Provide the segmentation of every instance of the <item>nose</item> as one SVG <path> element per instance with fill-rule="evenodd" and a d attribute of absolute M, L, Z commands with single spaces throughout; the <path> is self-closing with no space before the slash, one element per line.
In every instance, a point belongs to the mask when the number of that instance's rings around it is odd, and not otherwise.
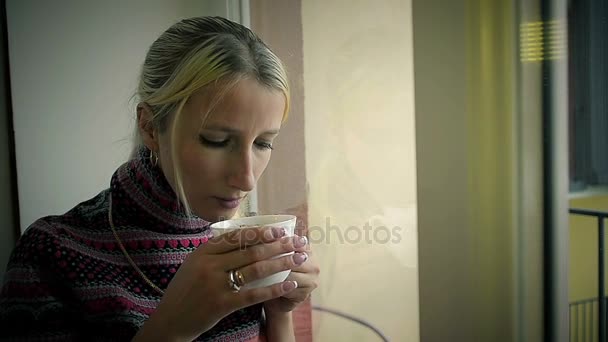
<path fill-rule="evenodd" d="M 251 149 L 244 148 L 233 154 L 233 161 L 229 167 L 230 167 L 228 179 L 228 185 L 241 191 L 248 192 L 252 190 L 255 186 L 256 181 L 253 168 L 253 157 Z"/>

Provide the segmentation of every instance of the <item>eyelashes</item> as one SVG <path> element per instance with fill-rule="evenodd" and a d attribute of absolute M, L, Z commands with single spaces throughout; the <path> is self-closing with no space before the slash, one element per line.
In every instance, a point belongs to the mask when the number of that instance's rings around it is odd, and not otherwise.
<path fill-rule="evenodd" d="M 273 150 L 273 147 L 271 143 L 267 142 L 256 142 L 255 144 L 259 149 L 266 150 Z"/>
<path fill-rule="evenodd" d="M 206 138 L 202 136 L 199 136 L 199 141 L 205 146 L 215 148 L 222 148 L 227 146 L 229 142 L 229 139 L 219 140 L 221 141 L 211 140 Z"/>
<path fill-rule="evenodd" d="M 229 146 L 232 140 L 230 138 L 222 140 L 214 140 L 208 139 L 201 135 L 200 134 L 199 139 L 202 145 L 211 148 L 217 148 L 215 149 L 225 148 Z M 271 143 L 266 141 L 257 141 L 253 143 L 257 149 L 262 150 L 273 150 L 273 147 Z"/>

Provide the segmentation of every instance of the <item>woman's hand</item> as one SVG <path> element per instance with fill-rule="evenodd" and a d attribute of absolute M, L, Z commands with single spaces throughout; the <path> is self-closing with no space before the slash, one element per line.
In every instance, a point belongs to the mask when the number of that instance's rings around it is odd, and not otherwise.
<path fill-rule="evenodd" d="M 267 315 L 272 315 L 278 313 L 284 313 L 292 311 L 297 306 L 308 298 L 314 289 L 317 288 L 318 284 L 320 269 L 313 255 L 309 244 L 307 244 L 306 252 L 308 259 L 299 267 L 293 268 L 286 280 L 287 281 L 296 281 L 298 285 L 297 289 L 285 294 L 278 298 L 272 299 L 264 303 L 264 310 Z"/>
<path fill-rule="evenodd" d="M 296 285 L 291 279 L 266 287 L 235 292 L 230 288 L 228 272 L 237 268 L 242 273 L 247 281 L 253 281 L 284 270 L 295 269 L 299 266 L 295 261 L 295 255 L 301 255 L 306 247 L 297 243 L 298 237 L 284 237 L 285 233 L 282 228 L 256 227 L 243 229 L 227 233 L 210 240 L 188 256 L 169 285 L 155 312 L 138 332 L 134 340 L 151 341 L 157 340 L 172 341 L 191 341 L 218 323 L 222 318 L 239 309 L 287 295 L 294 290 Z M 275 256 L 293 251 L 297 253 L 275 259 L 269 259 Z"/>

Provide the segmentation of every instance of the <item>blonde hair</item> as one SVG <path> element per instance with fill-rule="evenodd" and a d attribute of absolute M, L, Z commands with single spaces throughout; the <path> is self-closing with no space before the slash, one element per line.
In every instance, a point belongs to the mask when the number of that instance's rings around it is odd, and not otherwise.
<path fill-rule="evenodd" d="M 142 69 L 137 92 L 138 101 L 147 104 L 152 112 L 152 124 L 161 134 L 169 130 L 172 154 L 176 156 L 175 131 L 184 105 L 195 92 L 209 85 L 215 99 L 210 108 L 236 83 L 245 78 L 250 78 L 271 89 L 282 92 L 285 96 L 286 106 L 282 120 L 286 119 L 289 108 L 290 91 L 284 66 L 280 60 L 260 38 L 247 28 L 222 17 L 197 17 L 182 20 L 170 27 L 153 43 L 147 53 Z M 177 158 L 173 158 L 173 172 L 175 179 L 175 191 L 187 214 L 191 216 L 191 210 L 184 191 L 180 168 Z M 143 146 L 143 140 L 137 127 L 134 135 L 135 141 L 132 159 Z M 204 121 L 210 110 L 200 118 Z"/>

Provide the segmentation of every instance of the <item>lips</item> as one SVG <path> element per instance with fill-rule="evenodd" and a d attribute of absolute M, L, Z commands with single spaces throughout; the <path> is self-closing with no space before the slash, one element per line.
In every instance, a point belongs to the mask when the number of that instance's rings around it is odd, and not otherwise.
<path fill-rule="evenodd" d="M 218 203 L 221 207 L 228 209 L 233 209 L 239 206 L 240 202 L 242 199 L 242 197 L 233 197 L 229 198 L 219 197 L 214 197 L 214 198 Z"/>

